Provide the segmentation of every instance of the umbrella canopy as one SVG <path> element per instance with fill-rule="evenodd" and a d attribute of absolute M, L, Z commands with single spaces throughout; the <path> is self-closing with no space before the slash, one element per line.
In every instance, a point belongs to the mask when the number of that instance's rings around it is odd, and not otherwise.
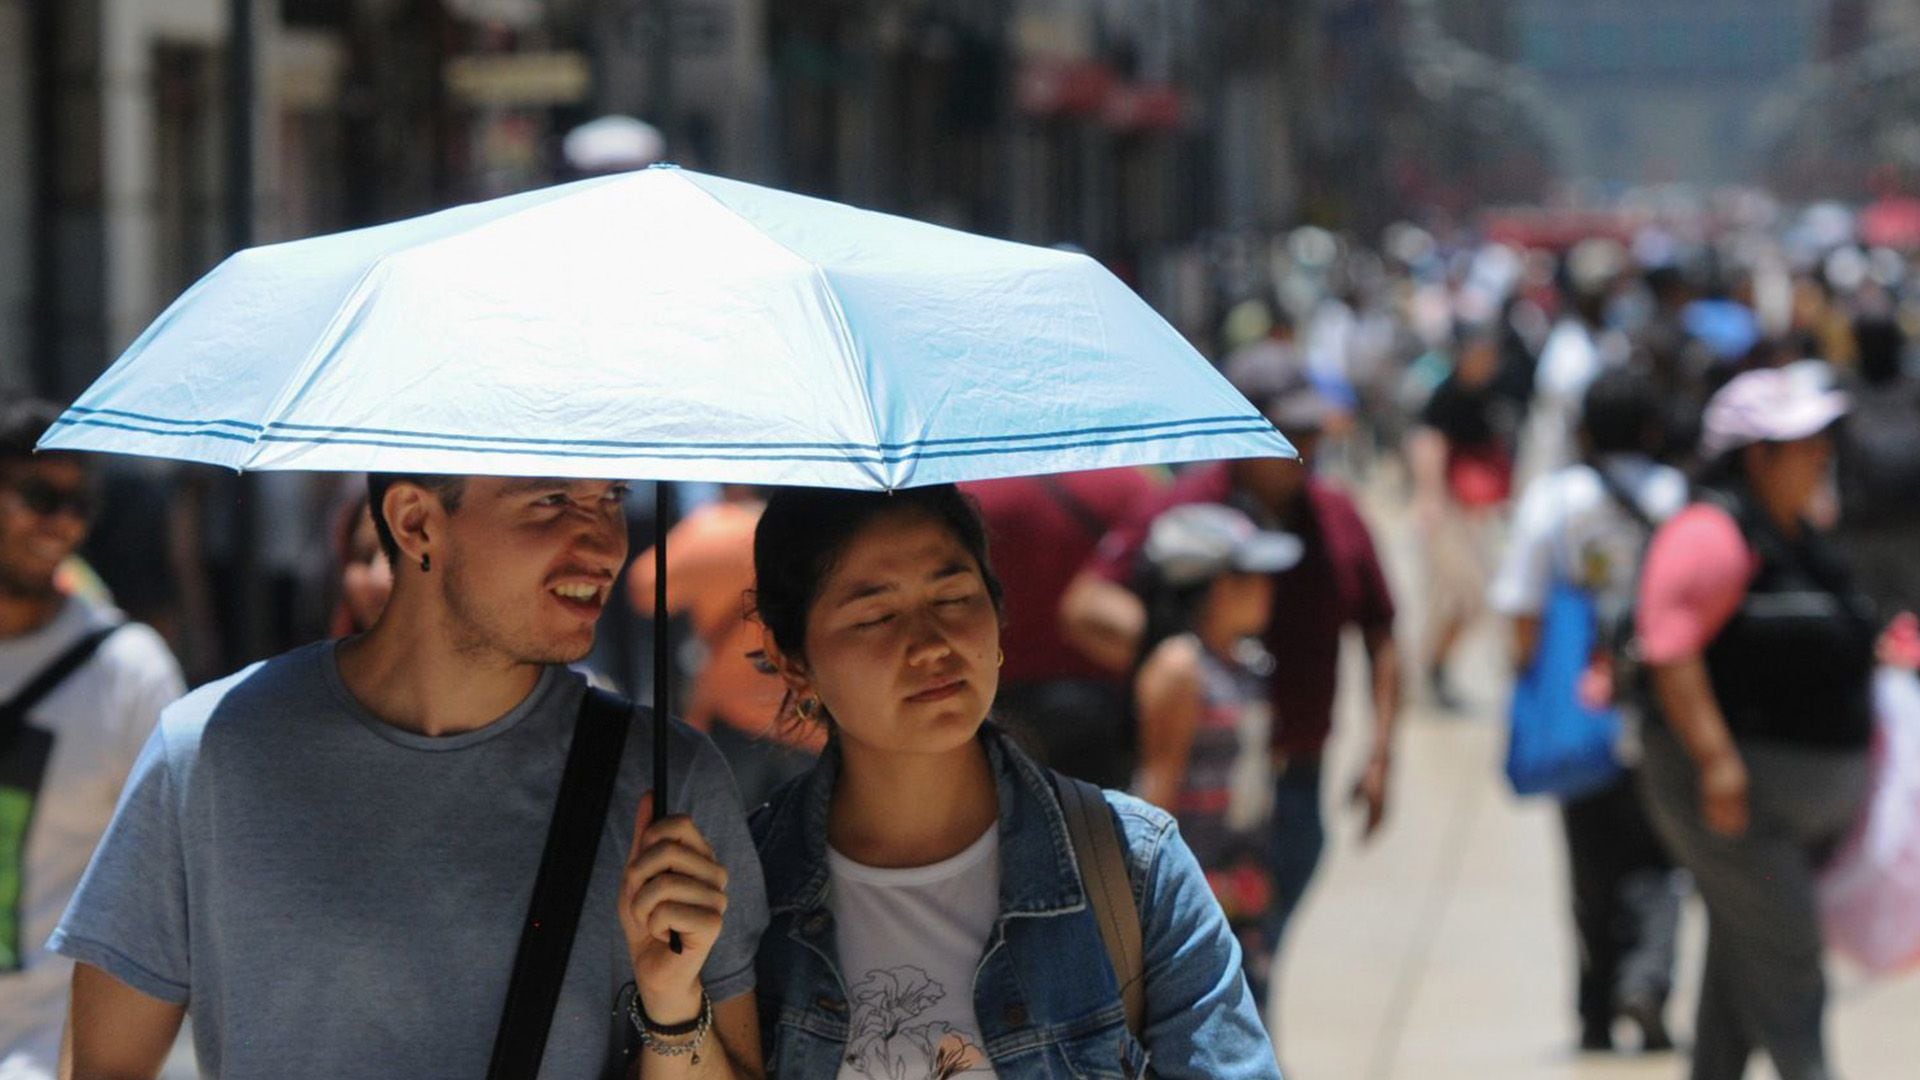
<path fill-rule="evenodd" d="M 511 196 L 377 227 L 240 251 L 178 298 L 63 415 L 41 441 L 41 449 L 114 452 L 186 460 L 233 468 L 708 481 L 886 490 L 960 480 L 1214 458 L 1296 456 L 1289 443 L 1174 330 L 1116 278 L 1084 255 L 1005 242 L 665 166 Z M 656 715 L 666 713 L 666 632 L 656 632 Z M 666 800 L 665 725 L 655 725 L 655 793 Z M 664 550 L 656 546 L 657 618 L 666 619 Z"/>
<path fill-rule="evenodd" d="M 667 166 L 548 188 L 377 227 L 240 251 L 187 290 L 66 413 L 41 445 L 182 459 L 235 468 L 662 479 L 882 489 L 1000 476 L 1229 457 L 1294 456 L 1290 444 L 1150 307 L 1088 256 L 987 238 Z"/>

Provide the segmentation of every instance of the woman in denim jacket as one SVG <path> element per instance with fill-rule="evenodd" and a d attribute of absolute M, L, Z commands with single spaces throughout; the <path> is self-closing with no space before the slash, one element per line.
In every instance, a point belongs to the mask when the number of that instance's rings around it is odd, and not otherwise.
<path fill-rule="evenodd" d="M 1195 860 L 1166 814 L 1124 794 L 1105 793 L 1122 835 L 1143 934 L 1146 1008 L 1142 1043 L 1127 1031 L 1118 988 L 1049 776 L 986 720 L 997 686 L 1001 590 L 986 559 L 983 527 L 971 504 L 951 485 L 885 494 L 793 489 L 773 496 L 755 534 L 756 600 L 768 660 L 788 685 L 787 718 L 828 724 L 831 740 L 816 768 L 777 791 L 751 822 L 765 871 L 771 915 L 757 958 L 763 1044 L 771 1074 L 813 1080 L 944 1080 L 949 1077 L 1139 1077 L 1279 1080 L 1279 1069 L 1242 974 L 1238 946 Z"/>

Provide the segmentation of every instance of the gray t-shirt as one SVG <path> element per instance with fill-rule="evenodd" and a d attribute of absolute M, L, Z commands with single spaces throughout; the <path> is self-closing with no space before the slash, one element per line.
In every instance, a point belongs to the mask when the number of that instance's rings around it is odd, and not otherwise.
<path fill-rule="evenodd" d="M 358 704 L 340 680 L 331 642 L 302 648 L 200 689 L 168 708 L 131 774 L 118 811 L 49 947 L 106 971 L 143 993 L 190 1007 L 200 1068 L 213 1077 L 484 1076 L 584 682 L 565 668 L 549 668 L 522 704 L 480 730 L 428 738 L 384 724 Z M 615 999 L 632 974 L 615 906 L 638 799 L 651 786 L 651 723 L 637 710 L 541 1072 L 547 1078 L 598 1078 L 623 1037 Z M 690 814 L 731 874 L 726 926 L 701 975 L 710 999 L 722 1002 L 754 988 L 754 953 L 767 917 L 762 877 L 729 770 L 707 738 L 675 721 L 670 730 L 671 807 Z"/>

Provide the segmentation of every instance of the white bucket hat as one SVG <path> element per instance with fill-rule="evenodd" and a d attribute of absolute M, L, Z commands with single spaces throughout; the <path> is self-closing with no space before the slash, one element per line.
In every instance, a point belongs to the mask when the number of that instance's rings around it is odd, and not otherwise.
<path fill-rule="evenodd" d="M 1702 455 L 1710 460 L 1755 442 L 1789 442 L 1819 434 L 1848 412 L 1851 404 L 1846 394 L 1807 377 L 1806 372 L 1767 368 L 1740 373 L 1710 398 L 1703 417 Z"/>

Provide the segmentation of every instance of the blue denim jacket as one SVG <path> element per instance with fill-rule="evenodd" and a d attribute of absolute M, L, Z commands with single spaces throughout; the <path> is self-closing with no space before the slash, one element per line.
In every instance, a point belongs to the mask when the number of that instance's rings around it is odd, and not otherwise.
<path fill-rule="evenodd" d="M 1280 1070 L 1242 974 L 1239 948 L 1194 858 L 1167 814 L 1125 794 L 1105 793 L 1123 829 L 1129 872 L 1143 927 L 1147 999 L 1144 1048 L 1126 1030 L 1116 979 L 1082 886 L 1065 821 L 1046 772 L 990 725 L 982 733 L 998 792 L 1001 910 L 974 978 L 974 1005 L 985 1048 L 1001 1080 L 1080 1077 L 1133 1078 L 1154 1077 L 1279 1080 Z M 848 992 L 837 963 L 826 854 L 828 804 L 839 765 L 838 746 L 831 744 L 815 769 L 778 790 L 749 822 L 766 875 L 770 917 L 758 954 L 758 994 L 767 1067 L 772 1076 L 816 1080 L 836 1076 L 848 1040 Z"/>

